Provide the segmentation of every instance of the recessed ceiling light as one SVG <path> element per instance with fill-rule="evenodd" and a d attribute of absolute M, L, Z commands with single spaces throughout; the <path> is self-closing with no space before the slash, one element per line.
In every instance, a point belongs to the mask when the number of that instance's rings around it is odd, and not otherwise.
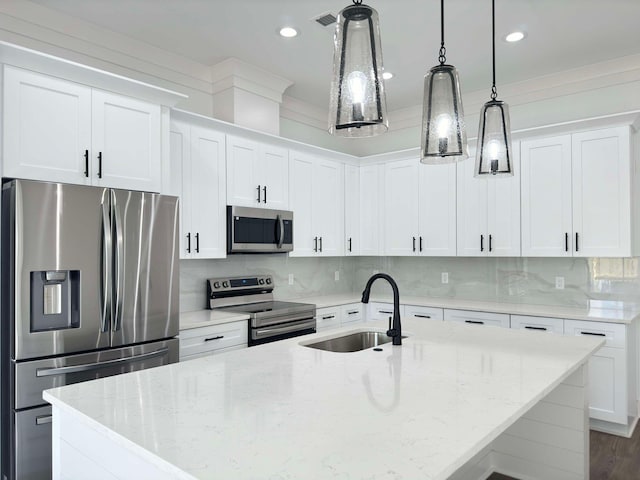
<path fill-rule="evenodd" d="M 394 77 L 394 74 L 390 72 L 386 71 L 384 72 L 383 73 L 383 79 L 388 80 Z"/>
<path fill-rule="evenodd" d="M 291 38 L 297 36 L 298 32 L 295 28 L 291 27 L 284 27 L 279 30 L 279 34 L 283 37 L 287 38 Z"/>
<path fill-rule="evenodd" d="M 525 38 L 525 33 L 520 31 L 514 31 L 505 36 L 504 38 L 507 42 L 514 43 L 512 42 L 517 42 Z"/>

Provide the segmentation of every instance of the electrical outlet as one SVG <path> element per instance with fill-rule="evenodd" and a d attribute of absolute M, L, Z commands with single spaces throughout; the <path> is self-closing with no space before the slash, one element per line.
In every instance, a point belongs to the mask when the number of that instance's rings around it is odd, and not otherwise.
<path fill-rule="evenodd" d="M 449 280 L 449 277 L 448 272 L 442 272 L 441 275 L 441 283 L 444 284 L 448 284 Z"/>
<path fill-rule="evenodd" d="M 334 279 L 335 281 L 339 281 L 340 279 L 340 271 L 338 270 L 336 271 L 335 271 L 334 275 Z"/>
<path fill-rule="evenodd" d="M 555 277 L 555 288 L 558 289 L 564 289 L 565 287 L 565 278 L 563 277 Z"/>
<path fill-rule="evenodd" d="M 290 273 L 289 275 L 288 273 L 288 285 L 294 285 L 294 274 Z"/>

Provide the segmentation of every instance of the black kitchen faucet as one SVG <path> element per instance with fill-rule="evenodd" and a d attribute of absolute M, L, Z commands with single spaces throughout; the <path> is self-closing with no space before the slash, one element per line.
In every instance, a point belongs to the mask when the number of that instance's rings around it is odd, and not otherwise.
<path fill-rule="evenodd" d="M 392 338 L 392 345 L 402 345 L 402 340 L 401 323 L 399 311 L 399 290 L 397 284 L 392 277 L 387 274 L 379 273 L 370 277 L 362 294 L 362 303 L 368 303 L 369 301 L 371 287 L 374 281 L 381 278 L 387 280 L 391 286 L 393 291 L 393 320 L 389 319 L 389 328 L 386 334 Z"/>

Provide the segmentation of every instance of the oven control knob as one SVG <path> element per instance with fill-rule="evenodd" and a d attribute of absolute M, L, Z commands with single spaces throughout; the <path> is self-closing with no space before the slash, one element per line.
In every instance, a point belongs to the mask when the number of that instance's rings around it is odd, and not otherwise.
<path fill-rule="evenodd" d="M 229 283 L 228 281 L 224 281 L 222 284 L 223 288 L 227 288 L 229 287 Z"/>
<path fill-rule="evenodd" d="M 258 285 L 263 285 L 265 282 L 265 280 L 261 278 L 262 279 L 259 279 L 258 283 L 260 284 Z"/>
<path fill-rule="evenodd" d="M 267 278 L 266 280 L 266 284 L 269 285 L 272 283 L 271 278 Z"/>
<path fill-rule="evenodd" d="M 220 288 L 220 282 L 214 282 L 213 287 L 216 289 Z"/>

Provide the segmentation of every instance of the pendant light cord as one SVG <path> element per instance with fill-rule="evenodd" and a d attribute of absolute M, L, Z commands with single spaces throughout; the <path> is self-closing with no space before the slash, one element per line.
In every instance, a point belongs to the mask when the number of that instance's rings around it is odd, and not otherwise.
<path fill-rule="evenodd" d="M 492 54 L 493 76 L 493 80 L 491 92 L 491 99 L 495 101 L 497 97 L 496 78 L 496 72 L 495 49 L 495 0 L 492 0 Z"/>
<path fill-rule="evenodd" d="M 441 0 L 441 44 L 439 52 L 439 60 L 441 65 L 445 64 L 446 60 L 446 49 L 444 43 L 444 0 Z"/>

